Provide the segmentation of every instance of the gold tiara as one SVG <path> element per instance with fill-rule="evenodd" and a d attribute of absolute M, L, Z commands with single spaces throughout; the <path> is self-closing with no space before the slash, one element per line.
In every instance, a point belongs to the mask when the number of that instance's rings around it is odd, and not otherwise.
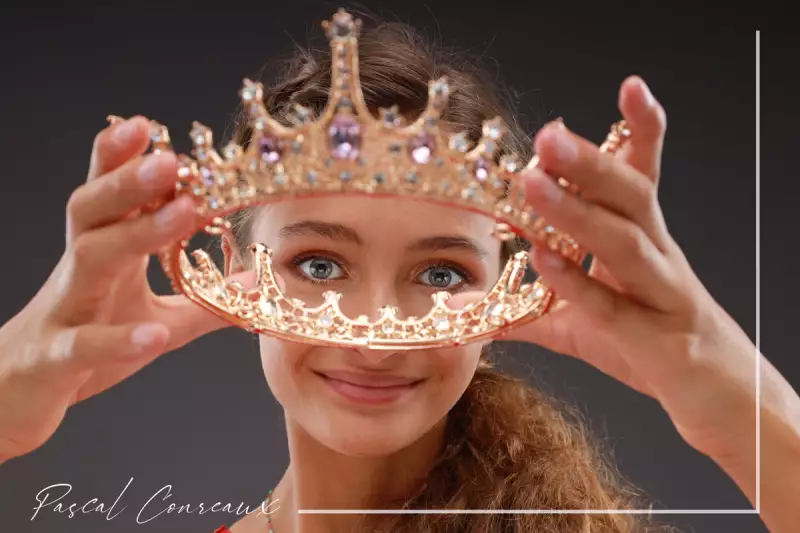
<path fill-rule="evenodd" d="M 211 130 L 196 121 L 190 133 L 194 157 L 179 155 L 179 177 L 174 195 L 188 195 L 196 202 L 197 230 L 214 235 L 231 234 L 231 224 L 224 216 L 247 207 L 306 197 L 353 195 L 406 198 L 464 209 L 495 219 L 493 234 L 502 241 L 518 236 L 561 253 L 565 258 L 580 264 L 586 254 L 577 242 L 539 217 L 526 202 L 519 171 L 539 164 L 536 155 L 524 166 L 514 154 L 499 155 L 499 144 L 508 131 L 500 118 L 484 121 L 479 141 L 473 145 L 464 132 L 446 136 L 438 127 L 440 116 L 446 108 L 450 90 L 446 77 L 430 81 L 427 107 L 415 120 L 406 122 L 396 106 L 380 109 L 376 118 L 367 107 L 359 84 L 358 35 L 361 23 L 342 8 L 323 24 L 332 50 L 332 78 L 328 102 L 317 118 L 305 106 L 295 106 L 287 127 L 271 116 L 263 103 L 263 84 L 245 79 L 239 94 L 247 112 L 253 136 L 244 147 L 230 142 L 220 153 L 215 150 Z M 451 294 L 438 291 L 429 312 L 421 317 L 401 317 L 398 308 L 385 305 L 374 322 L 366 316 L 348 317 L 339 308 L 340 293 L 326 291 L 322 305 L 311 307 L 282 293 L 273 272 L 271 251 L 260 243 L 251 246 L 257 277 L 257 287 L 247 290 L 238 282 L 228 282 L 204 250 L 192 251 L 194 262 L 187 256 L 188 238 L 162 249 L 158 256 L 174 290 L 238 327 L 257 333 L 314 344 L 397 350 L 452 346 L 494 337 L 547 313 L 556 296 L 542 279 L 523 284 L 529 254 L 521 251 L 509 259 L 496 283 L 481 300 L 453 310 L 446 303 Z M 630 135 L 622 121 L 613 126 L 600 151 L 615 152 Z M 167 128 L 153 121 L 152 151 L 172 150 Z M 572 188 L 562 177 L 560 185 Z"/>

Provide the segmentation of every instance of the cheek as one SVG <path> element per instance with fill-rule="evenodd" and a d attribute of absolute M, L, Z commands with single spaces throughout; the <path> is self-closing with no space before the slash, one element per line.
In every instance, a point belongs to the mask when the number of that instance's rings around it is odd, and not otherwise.
<path fill-rule="evenodd" d="M 437 372 L 446 395 L 446 402 L 454 404 L 463 393 L 469 384 L 475 372 L 482 349 L 486 343 L 472 343 L 465 346 L 440 350 L 436 352 Z"/>
<path fill-rule="evenodd" d="M 261 336 L 259 340 L 262 366 L 267 383 L 277 400 L 285 407 L 294 403 L 299 395 L 297 374 L 298 362 L 309 347 L 303 344 L 286 342 L 269 336 Z"/>

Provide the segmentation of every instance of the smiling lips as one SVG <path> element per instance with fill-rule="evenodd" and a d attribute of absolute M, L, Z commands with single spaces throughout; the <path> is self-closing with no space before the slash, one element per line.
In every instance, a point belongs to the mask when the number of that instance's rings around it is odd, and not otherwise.
<path fill-rule="evenodd" d="M 317 374 L 336 392 L 346 399 L 357 403 L 374 405 L 391 403 L 398 400 L 416 388 L 422 379 L 376 374 L 369 374 L 341 371 L 317 372 Z"/>

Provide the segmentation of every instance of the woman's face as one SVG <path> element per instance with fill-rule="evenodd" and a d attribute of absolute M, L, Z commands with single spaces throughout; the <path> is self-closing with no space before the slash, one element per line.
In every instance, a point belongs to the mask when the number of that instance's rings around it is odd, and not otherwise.
<path fill-rule="evenodd" d="M 340 307 L 349 318 L 364 314 L 375 320 L 380 307 L 389 304 L 399 307 L 401 316 L 423 316 L 432 306 L 431 294 L 444 289 L 452 293 L 470 290 L 488 290 L 498 278 L 500 266 L 500 244 L 491 234 L 494 221 L 483 216 L 409 200 L 353 198 L 308 199 L 285 202 L 260 209 L 254 216 L 251 238 L 272 248 L 274 268 L 284 280 L 286 294 L 314 306 L 323 303 L 322 293 L 330 289 L 341 293 Z M 264 335 L 260 340 L 262 364 L 268 384 L 292 421 L 325 446 L 346 455 L 387 455 L 410 445 L 439 423 L 466 389 L 476 369 L 483 343 L 476 343 L 457 348 L 405 351 L 387 351 L 322 347 L 283 341 Z"/>

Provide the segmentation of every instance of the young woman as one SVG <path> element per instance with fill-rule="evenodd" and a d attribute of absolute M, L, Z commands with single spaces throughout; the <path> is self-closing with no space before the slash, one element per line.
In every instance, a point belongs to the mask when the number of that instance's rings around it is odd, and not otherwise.
<path fill-rule="evenodd" d="M 297 515 L 298 508 L 519 509 L 632 509 L 647 506 L 598 454 L 582 426 L 542 393 L 492 367 L 486 343 L 441 350 L 399 352 L 327 348 L 260 338 L 264 376 L 286 413 L 290 463 L 265 505 L 270 513 L 254 512 L 230 527 L 233 533 L 367 531 L 418 532 L 643 532 L 644 520 L 626 514 L 432 515 L 358 516 Z M 755 357 L 761 358 L 761 507 L 763 520 L 774 533 L 795 532 L 799 517 L 794 503 L 800 491 L 800 398 L 700 283 L 667 230 L 656 198 L 666 114 L 641 79 L 632 76 L 621 85 L 619 106 L 632 131 L 631 142 L 619 156 L 598 153 L 596 146 L 556 123 L 541 129 L 530 147 L 516 128 L 508 147 L 525 156 L 535 147 L 543 166 L 525 175 L 531 205 L 554 224 L 578 239 L 596 258 L 588 275 L 540 248 L 532 251 L 533 266 L 563 298 L 551 315 L 512 332 L 509 339 L 533 342 L 586 361 L 661 403 L 685 441 L 717 462 L 756 506 Z M 67 251 L 34 300 L 0 329 L 0 461 L 37 449 L 52 435 L 69 407 L 118 383 L 157 357 L 226 324 L 182 297 L 153 295 L 146 280 L 147 256 L 192 229 L 192 204 L 178 199 L 152 215 L 139 216 L 138 208 L 170 191 L 177 177 L 174 154 L 142 155 L 148 146 L 148 121 L 137 117 L 105 129 L 97 136 L 86 183 L 77 188 L 68 203 Z M 409 315 L 425 311 L 435 290 L 455 292 L 454 306 L 493 284 L 510 250 L 488 235 L 492 221 L 461 211 L 412 202 L 356 198 L 294 200 L 237 214 L 235 240 L 222 242 L 228 276 L 249 279 L 246 244 L 262 241 L 274 250 L 276 268 L 288 294 L 314 304 L 328 288 L 344 293 L 343 309 L 348 315 L 371 314 L 384 304 L 395 304 Z M 446 74 L 455 90 L 443 122 L 477 139 L 483 119 L 501 114 L 511 126 L 517 123 L 501 96 L 476 69 L 428 48 L 405 25 L 385 24 L 361 30 L 361 84 L 371 109 L 398 104 L 405 115 L 414 117 L 426 105 L 428 80 Z M 320 51 L 300 52 L 280 80 L 265 92 L 271 114 L 283 118 L 297 102 L 319 111 L 326 101 L 331 57 Z M 561 175 L 584 190 L 580 198 L 555 185 Z M 241 125 L 234 136 L 245 143 L 250 132 Z"/>

